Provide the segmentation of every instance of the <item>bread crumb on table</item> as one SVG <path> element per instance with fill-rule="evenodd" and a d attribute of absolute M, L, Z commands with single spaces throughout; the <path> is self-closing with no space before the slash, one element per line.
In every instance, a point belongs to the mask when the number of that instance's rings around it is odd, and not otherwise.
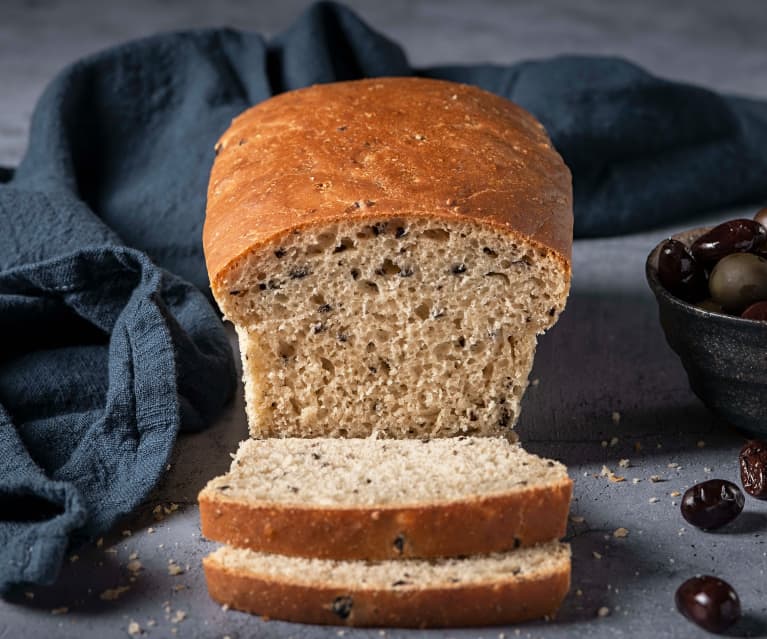
<path fill-rule="evenodd" d="M 629 458 L 619 459 L 619 467 L 624 468 L 629 468 L 631 465 Z"/>
<path fill-rule="evenodd" d="M 619 527 L 613 532 L 613 536 L 616 538 L 624 538 L 628 536 L 629 534 L 629 530 L 624 527 Z"/>
<path fill-rule="evenodd" d="M 51 614 L 56 615 L 61 615 L 66 614 L 69 612 L 69 608 L 65 606 L 60 606 L 62 607 L 58 607 L 51 610 Z"/>
<path fill-rule="evenodd" d="M 612 422 L 616 425 L 620 423 L 621 419 L 621 413 L 617 411 L 613 411 L 611 415 Z"/>
<path fill-rule="evenodd" d="M 119 587 L 104 590 L 99 596 L 101 600 L 108 601 L 113 601 L 118 599 L 126 592 L 130 590 L 130 586 L 117 586 Z"/>
<path fill-rule="evenodd" d="M 183 610 L 176 610 L 176 611 L 171 619 L 170 619 L 172 623 L 179 623 L 183 621 L 187 617 L 187 613 Z"/>
<path fill-rule="evenodd" d="M 602 559 L 602 555 L 598 552 L 597 551 L 593 551 L 592 554 L 594 558 L 598 560 Z"/>
<path fill-rule="evenodd" d="M 650 497 L 649 499 L 649 503 L 656 503 L 660 501 L 658 497 Z"/>
<path fill-rule="evenodd" d="M 131 621 L 128 626 L 128 634 L 132 636 L 140 635 L 143 632 L 139 623 L 135 621 Z"/>
<path fill-rule="evenodd" d="M 597 611 L 597 616 L 601 618 L 602 618 L 606 617 L 610 615 L 610 609 L 605 606 L 601 606 Z"/>

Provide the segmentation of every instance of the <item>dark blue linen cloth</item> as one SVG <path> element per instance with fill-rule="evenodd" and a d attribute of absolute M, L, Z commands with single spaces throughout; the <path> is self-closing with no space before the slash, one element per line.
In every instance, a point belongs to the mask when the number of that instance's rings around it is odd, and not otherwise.
<path fill-rule="evenodd" d="M 208 175 L 215 141 L 236 114 L 275 93 L 322 82 L 371 76 L 420 74 L 476 84 L 518 102 L 542 120 L 574 174 L 576 236 L 612 235 L 679 221 L 705 210 L 767 198 L 767 105 L 658 79 L 623 59 L 568 57 L 512 65 L 412 69 L 402 50 L 341 6 L 322 2 L 310 8 L 292 27 L 269 42 L 256 34 L 219 29 L 161 35 L 114 48 L 72 65 L 51 82 L 35 109 L 28 151 L 16 171 L 0 170 L 0 593 L 19 583 L 52 583 L 68 548 L 101 533 L 142 502 L 162 474 L 179 430 L 193 431 L 209 426 L 231 395 L 235 384 L 232 356 L 218 316 L 209 301 L 200 239 Z"/>

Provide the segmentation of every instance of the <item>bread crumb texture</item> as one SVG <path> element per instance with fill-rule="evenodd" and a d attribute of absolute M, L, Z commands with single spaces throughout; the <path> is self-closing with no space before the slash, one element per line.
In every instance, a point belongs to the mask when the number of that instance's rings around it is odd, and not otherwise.
<path fill-rule="evenodd" d="M 241 444 L 229 473 L 211 480 L 204 492 L 216 499 L 226 499 L 255 503 L 259 502 L 342 507 L 433 504 L 482 498 L 529 489 L 541 490 L 569 482 L 566 469 L 562 464 L 525 452 L 521 447 L 502 438 L 460 437 L 448 439 L 435 439 L 418 444 L 408 440 L 356 439 L 292 439 L 247 440 Z"/>
<path fill-rule="evenodd" d="M 469 585 L 496 584 L 503 581 L 537 579 L 546 574 L 567 571 L 570 558 L 570 547 L 557 541 L 528 548 L 522 548 L 511 552 L 464 558 L 444 558 L 432 560 L 345 561 L 300 558 L 261 553 L 224 546 L 213 552 L 206 560 L 228 571 L 247 573 L 252 576 L 274 581 L 333 588 L 365 590 L 398 588 L 407 589 L 434 588 L 464 588 Z"/>
<path fill-rule="evenodd" d="M 569 291 L 572 232 L 572 193 L 570 173 L 533 116 L 508 101 L 470 86 L 424 79 L 390 78 L 315 86 L 269 99 L 238 117 L 219 142 L 209 187 L 204 244 L 213 293 L 226 317 L 233 322 L 239 334 L 251 434 L 256 437 L 368 436 L 375 430 L 389 437 L 507 434 L 518 418 L 538 335 L 555 323 Z"/>

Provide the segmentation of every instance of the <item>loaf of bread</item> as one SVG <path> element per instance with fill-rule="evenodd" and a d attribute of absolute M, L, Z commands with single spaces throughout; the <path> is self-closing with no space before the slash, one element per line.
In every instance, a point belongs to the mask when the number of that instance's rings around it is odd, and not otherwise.
<path fill-rule="evenodd" d="M 554 614 L 568 591 L 570 580 L 570 550 L 566 544 L 552 543 L 507 553 L 459 559 L 423 560 L 400 560 L 376 562 L 307 559 L 262 554 L 247 550 L 222 547 L 204 559 L 203 563 L 210 594 L 218 602 L 270 618 L 306 623 L 363 626 L 422 627 L 470 626 L 509 624 Z"/>
<path fill-rule="evenodd" d="M 367 436 L 374 431 L 390 437 L 439 437 L 459 434 L 508 435 L 519 414 L 538 335 L 557 321 L 569 291 L 572 232 L 572 197 L 570 173 L 539 124 L 530 114 L 508 101 L 474 87 L 420 78 L 384 78 L 316 86 L 279 95 L 239 115 L 219 141 L 209 187 L 204 247 L 213 294 L 226 317 L 234 323 L 239 336 L 250 430 L 254 437 Z"/>
<path fill-rule="evenodd" d="M 558 539 L 565 534 L 572 484 L 563 465 L 528 453 L 504 438 L 462 437 L 427 441 L 366 439 L 306 438 L 251 440 L 242 443 L 228 474 L 212 479 L 199 496 L 202 533 L 208 538 L 237 547 L 284 555 L 336 559 L 383 559 L 444 557 L 500 552 Z"/>

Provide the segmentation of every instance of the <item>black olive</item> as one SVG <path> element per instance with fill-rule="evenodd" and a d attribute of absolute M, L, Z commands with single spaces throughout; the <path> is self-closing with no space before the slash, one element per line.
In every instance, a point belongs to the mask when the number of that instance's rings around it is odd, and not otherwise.
<path fill-rule="evenodd" d="M 746 253 L 762 246 L 767 238 L 767 229 L 757 221 L 746 219 L 737 219 L 722 223 L 700 237 L 693 243 L 690 250 L 695 259 L 706 267 L 711 267 L 724 257 L 733 253 Z"/>
<path fill-rule="evenodd" d="M 707 631 L 715 633 L 721 633 L 738 621 L 741 615 L 741 607 L 739 598 L 736 592 L 727 582 L 712 576 L 699 576 L 687 580 L 676 590 L 675 601 L 677 608 L 685 617 Z"/>
<path fill-rule="evenodd" d="M 767 499 L 767 442 L 755 440 L 747 442 L 742 449 L 739 456 L 740 475 L 743 487 L 748 494 L 759 499 Z"/>
<path fill-rule="evenodd" d="M 664 288 L 674 295 L 688 302 L 696 302 L 708 297 L 707 283 L 704 269 L 699 265 L 683 243 L 673 239 L 668 239 L 661 246 L 658 261 L 658 277 Z"/>
<path fill-rule="evenodd" d="M 743 493 L 734 483 L 725 480 L 713 479 L 694 485 L 684 493 L 680 507 L 682 515 L 686 521 L 692 525 L 705 530 L 710 530 L 718 528 L 734 520 L 743 509 L 745 500 Z"/>
<path fill-rule="evenodd" d="M 767 301 L 761 301 L 750 305 L 749 307 L 745 309 L 741 315 L 742 318 L 760 321 L 767 321 Z"/>

